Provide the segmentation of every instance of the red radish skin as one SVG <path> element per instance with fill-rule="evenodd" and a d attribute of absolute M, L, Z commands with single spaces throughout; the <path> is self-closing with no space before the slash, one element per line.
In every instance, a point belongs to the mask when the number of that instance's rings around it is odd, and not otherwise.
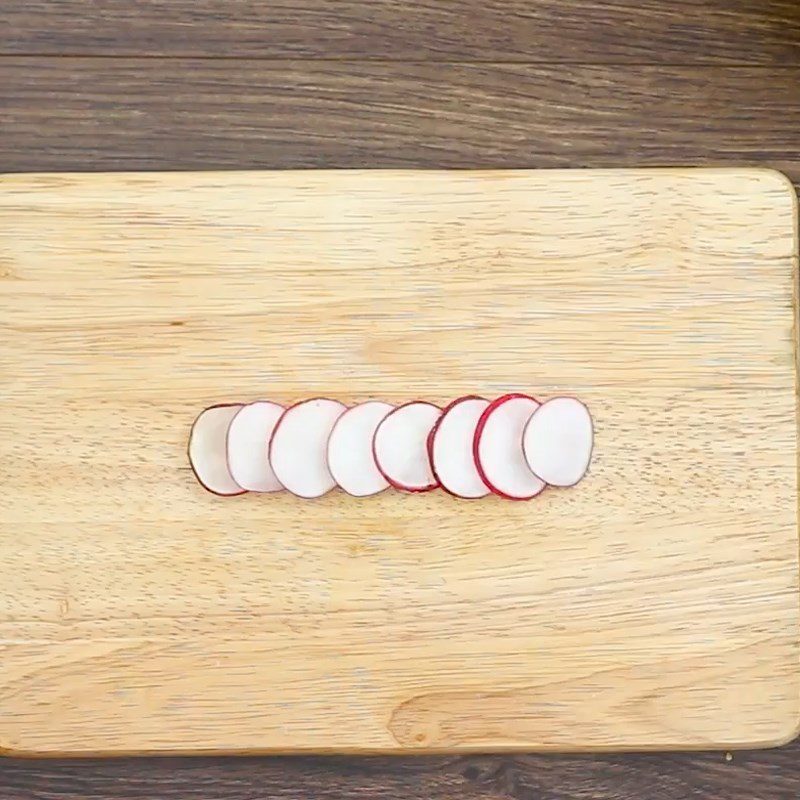
<path fill-rule="evenodd" d="M 199 484 L 209 492 L 220 497 L 228 497 L 244 494 L 245 490 L 238 485 L 230 474 L 227 464 L 226 449 L 227 431 L 231 421 L 243 406 L 239 404 L 218 404 L 205 409 L 197 416 L 190 430 L 187 454 L 192 471 Z"/>
<path fill-rule="evenodd" d="M 471 395 L 456 399 L 445 408 L 428 436 L 427 447 L 433 473 L 439 484 L 445 492 L 458 499 L 479 499 L 490 493 L 490 489 L 482 479 L 476 467 L 473 452 L 474 435 L 480 416 L 488 405 L 489 401 L 481 397 Z M 445 444 L 446 439 L 453 435 L 460 438 L 455 432 L 451 434 L 448 430 L 450 424 L 465 424 L 455 422 L 455 415 L 466 412 L 477 418 L 467 423 L 471 427 L 464 431 L 465 441 L 453 443 L 459 449 L 463 448 L 462 457 L 468 460 L 469 466 L 457 470 L 457 475 L 445 467 L 444 455 L 440 452 L 437 458 L 437 452 L 440 447 L 450 450 L 452 445 Z M 440 465 L 437 469 L 437 459 Z"/>
<path fill-rule="evenodd" d="M 347 409 L 343 404 L 327 398 L 314 398 L 294 404 L 286 410 L 276 425 L 269 444 L 269 459 L 276 476 L 282 485 L 294 495 L 307 499 L 312 499 L 322 496 L 335 487 L 336 483 L 327 465 L 327 443 L 336 421 Z"/>
<path fill-rule="evenodd" d="M 387 403 L 376 401 L 369 401 L 350 408 L 342 414 L 336 422 L 329 438 L 327 452 L 328 466 L 334 479 L 343 491 L 354 497 L 363 497 L 376 494 L 388 488 L 389 484 L 378 468 L 375 458 L 372 443 L 378 426 L 394 407 Z"/>
<path fill-rule="evenodd" d="M 433 473 L 428 453 L 427 442 L 431 430 L 442 413 L 439 407 L 423 401 L 415 401 L 396 408 L 386 416 L 376 430 L 372 445 L 374 458 L 379 470 L 386 480 L 393 488 L 410 493 L 421 493 L 430 491 L 438 487 L 438 482 Z M 397 459 L 394 444 L 402 439 L 409 449 L 407 458 Z M 409 430 L 405 430 L 404 417 L 411 416 Z M 414 480 L 408 480 L 407 472 L 414 472 Z M 381 451 L 385 451 L 382 459 Z"/>
<path fill-rule="evenodd" d="M 587 472 L 591 459 L 593 447 L 593 422 L 588 408 L 579 400 L 573 397 L 556 397 L 544 402 L 531 417 L 526 426 L 523 436 L 523 448 L 529 467 L 540 479 L 553 486 L 566 488 L 576 485 Z"/>
<path fill-rule="evenodd" d="M 269 401 L 258 401 L 244 406 L 234 417 L 228 429 L 226 446 L 228 469 L 235 482 L 248 491 L 260 493 L 270 493 L 283 489 L 270 465 L 268 455 L 268 445 L 275 427 L 284 411 L 283 406 Z"/>
<path fill-rule="evenodd" d="M 481 478 L 490 490 L 498 496 L 512 500 L 529 500 L 541 493 L 547 485 L 530 470 L 525 459 L 522 444 L 522 437 L 525 425 L 540 404 L 535 398 L 521 393 L 512 393 L 497 398 L 485 409 L 477 425 L 473 442 L 473 455 L 476 467 Z M 505 451 L 500 459 L 494 455 L 492 464 L 488 463 L 491 452 L 488 448 L 487 434 L 498 436 Z M 518 486 L 512 487 L 508 476 L 502 476 L 502 486 L 498 475 L 491 472 L 498 472 L 498 466 L 516 468 Z M 497 432 L 493 429 L 490 434 L 488 426 L 496 424 L 497 420 L 496 413 L 507 413 L 510 429 Z M 514 402 L 513 408 L 506 405 Z M 508 408 L 515 413 L 509 414 Z"/>

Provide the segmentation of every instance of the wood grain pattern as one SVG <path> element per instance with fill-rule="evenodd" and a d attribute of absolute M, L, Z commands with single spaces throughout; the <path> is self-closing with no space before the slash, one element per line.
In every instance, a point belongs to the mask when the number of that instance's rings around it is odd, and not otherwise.
<path fill-rule="evenodd" d="M 800 63 L 800 10 L 794 0 L 690 0 L 630 0 L 574 2 L 559 0 L 416 0 L 407 3 L 393 0 L 308 0 L 302 3 L 235 0 L 96 0 L 90 4 L 81 0 L 4 0 L 0 12 L 0 28 L 14 32 L 0 41 L 0 54 L 170 55 L 189 56 L 409 60 L 455 60 L 606 63 Z"/>
<path fill-rule="evenodd" d="M 0 406 L 0 514 L 13 536 L 0 541 L 1 718 L 4 749 L 24 752 L 329 751 L 723 747 L 774 744 L 795 734 L 798 716 L 798 626 L 797 437 L 793 301 L 797 254 L 795 197 L 784 177 L 761 169 L 528 173 L 308 172 L 6 177 L 0 182 L 1 368 L 11 378 Z M 534 503 L 460 502 L 441 493 L 414 497 L 391 492 L 360 503 L 336 493 L 312 504 L 284 496 L 220 500 L 200 490 L 184 458 L 187 429 L 202 406 L 223 400 L 328 395 L 350 402 L 376 395 L 395 402 L 415 395 L 441 402 L 468 391 L 490 394 L 523 388 L 579 394 L 598 422 L 592 477 L 572 492 L 549 491 Z"/>
<path fill-rule="evenodd" d="M 144 758 L 100 761 L 0 761 L 0 784 L 9 800 L 83 800 L 108 797 L 117 800 L 248 800 L 289 797 L 328 800 L 399 797 L 417 800 L 436 798 L 463 798 L 467 800 L 684 800 L 691 798 L 714 800 L 794 800 L 800 790 L 797 768 L 797 746 L 746 753 L 644 754 L 579 756 L 517 755 L 500 756 L 344 758 Z"/>
<path fill-rule="evenodd" d="M 68 0 L 7 0 L 0 5 L 3 52 L 71 53 L 225 55 L 235 89 L 228 98 L 225 75 L 215 81 L 214 113 L 204 120 L 217 134 L 202 150 L 208 165 L 282 168 L 298 164 L 296 145 L 281 130 L 306 132 L 312 118 L 322 152 L 332 155 L 328 139 L 339 136 L 338 113 L 359 113 L 358 97 L 314 87 L 317 72 L 307 64 L 306 103 L 284 106 L 284 114 L 274 115 L 259 86 L 246 93 L 236 56 L 276 56 L 288 49 L 299 58 L 397 58 L 491 60 L 515 59 L 562 62 L 557 79 L 563 81 L 586 61 L 649 64 L 750 63 L 796 65 L 798 4 L 750 0 L 677 0 L 672 3 L 568 0 L 527 2 L 523 11 L 536 16 L 535 25 L 520 17 L 516 0 L 472 6 L 436 2 L 435 16 L 457 9 L 446 27 L 431 24 L 418 3 L 378 0 L 336 2 L 337 14 L 348 30 L 327 30 L 324 16 L 309 21 L 308 9 L 321 8 L 312 0 L 292 4 L 227 2 L 222 15 L 218 0 L 161 3 L 92 2 L 92 19 L 86 20 L 86 5 Z M 728 762 L 721 753 L 641 755 L 346 759 L 147 759 L 69 762 L 0 760 L 0 793 L 4 800 L 95 798 L 254 800 L 258 798 L 517 798 L 521 800 L 676 800 L 795 800 L 800 794 L 800 741 L 784 748 L 736 754 Z M 508 107 L 520 108 L 519 93 L 545 91 L 529 84 L 486 109 L 480 85 L 462 87 L 463 123 L 441 147 L 432 148 L 428 134 L 415 146 L 413 124 L 393 150 L 352 138 L 332 150 L 339 165 L 398 166 L 398 146 L 403 166 L 606 166 L 683 163 L 762 164 L 780 168 L 800 182 L 796 161 L 778 155 L 800 151 L 800 80 L 784 83 L 769 69 L 752 71 L 738 93 L 729 91 L 728 72 L 696 66 L 690 82 L 704 89 L 689 93 L 681 109 L 668 84 L 642 80 L 640 67 L 617 66 L 602 97 L 608 127 L 570 146 L 572 130 L 539 128 L 532 113 L 525 128 L 509 124 L 493 126 L 494 139 L 482 154 L 472 140 Z M 102 81 L 102 95 L 81 90 L 68 57 L 62 62 L 31 60 L 13 68 L 31 71 L 30 80 L 14 79 L 0 106 L 0 170 L 154 168 L 204 167 L 195 138 L 183 150 L 189 101 L 181 99 L 187 79 L 174 69 L 166 82 L 149 70 L 139 81 L 135 105 L 124 95 L 131 85 Z M 398 112 L 419 101 L 412 81 L 397 81 L 397 91 L 384 97 Z M 134 137 L 97 123 L 98 107 L 135 132 Z M 277 42 L 269 40 L 276 26 L 264 24 L 264 10 L 282 20 Z M 391 128 L 391 116 L 377 103 L 368 114 Z M 580 130 L 584 123 L 577 89 L 569 94 Z M 245 124 L 227 125 L 226 115 L 241 119 L 245 106 L 257 106 Z M 649 127 L 664 98 L 673 112 Z M 307 165 L 334 166 L 306 150 Z M 0 94 L 11 80 L 0 58 Z M 752 104 L 759 91 L 775 99 L 766 106 Z M 736 138 L 743 133 L 750 146 L 740 153 Z M 709 99 L 719 98 L 712 114 L 703 114 Z M 310 108 L 324 104 L 329 111 L 311 116 Z M 150 121 L 150 133 L 140 128 L 136 118 Z M 782 145 L 775 149 L 775 129 L 782 130 Z M 765 148 L 758 150 L 758 132 L 763 131 Z M 776 98 L 774 85 L 789 87 Z M 64 80 L 52 78 L 61 67 Z M 544 25 L 552 9 L 554 23 Z"/>
<path fill-rule="evenodd" d="M 3 109 L 0 161 L 6 170 L 165 169 L 356 167 L 590 167 L 768 161 L 794 178 L 799 178 L 800 68 L 717 68 L 705 71 L 682 67 L 630 67 L 621 83 L 617 67 L 574 67 L 488 64 L 468 65 L 325 63 L 242 61 L 0 58 L 0 105 Z"/>

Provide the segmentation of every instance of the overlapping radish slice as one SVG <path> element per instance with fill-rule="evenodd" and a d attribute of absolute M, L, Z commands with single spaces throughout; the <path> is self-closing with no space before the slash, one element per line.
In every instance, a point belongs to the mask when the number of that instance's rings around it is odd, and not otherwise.
<path fill-rule="evenodd" d="M 428 439 L 428 450 L 434 476 L 445 491 L 459 498 L 473 499 L 482 497 L 490 493 L 490 489 L 481 478 L 476 466 L 473 450 L 473 442 L 478 421 L 489 404 L 488 399 L 472 396 L 466 396 L 458 399 L 446 407 L 434 426 Z"/>
<path fill-rule="evenodd" d="M 477 470 L 482 480 L 493 493 L 509 499 L 528 500 L 539 494 L 547 486 L 529 467 L 524 454 L 522 442 L 525 426 L 540 404 L 534 398 L 521 394 L 509 394 L 496 399 L 485 408 L 478 422 L 473 443 L 473 454 Z"/>
<path fill-rule="evenodd" d="M 297 496 L 311 499 L 325 494 L 336 485 L 327 463 L 327 444 L 335 423 L 347 408 L 340 402 L 324 398 L 315 398 L 290 407 L 282 415 L 274 429 L 269 447 L 269 460 L 277 480 L 288 490 Z"/>
<path fill-rule="evenodd" d="M 199 483 L 210 492 L 223 496 L 240 495 L 245 491 L 233 478 L 228 467 L 226 449 L 227 431 L 232 420 L 243 407 L 239 404 L 211 406 L 200 413 L 193 425 L 189 436 L 188 455 L 191 467 Z"/>
<path fill-rule="evenodd" d="M 254 492 L 274 492 L 283 488 L 276 476 L 269 461 L 268 448 L 273 431 L 284 411 L 283 406 L 267 401 L 258 401 L 242 407 L 231 421 L 227 435 L 227 458 L 229 471 L 235 482 L 243 489 Z"/>
<path fill-rule="evenodd" d="M 428 453 L 427 440 L 432 429 L 442 412 L 440 408 L 427 402 L 417 401 L 399 407 L 390 412 L 377 427 L 373 442 L 373 450 L 378 468 L 389 484 L 398 489 L 409 492 L 423 492 L 436 488 L 438 483 L 433 473 Z"/>
<path fill-rule="evenodd" d="M 334 426 L 328 441 L 327 459 L 330 471 L 335 481 L 346 493 L 358 497 L 372 495 L 382 491 L 390 485 L 378 468 L 372 446 L 375 433 L 379 425 L 394 408 L 390 404 L 377 401 L 369 401 L 350 408 L 339 417 Z"/>
<path fill-rule="evenodd" d="M 585 474 L 590 463 L 593 445 L 593 425 L 590 413 L 584 404 L 572 397 L 556 397 L 545 402 L 532 415 L 525 428 L 523 438 L 523 448 L 526 460 L 531 470 L 542 480 L 554 486 L 567 487 L 575 485 Z"/>

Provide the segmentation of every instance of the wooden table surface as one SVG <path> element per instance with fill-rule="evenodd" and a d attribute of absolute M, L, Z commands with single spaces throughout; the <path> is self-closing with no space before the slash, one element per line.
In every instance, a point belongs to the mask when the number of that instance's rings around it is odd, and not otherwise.
<path fill-rule="evenodd" d="M 329 167 L 594 167 L 679 164 L 759 164 L 778 168 L 800 184 L 800 4 L 795 0 L 490 0 L 305 0 L 299 3 L 228 0 L 2 0 L 0 18 L 0 171 Z M 649 799 L 764 800 L 800 796 L 800 743 L 774 750 L 742 753 L 424 758 L 212 758 L 0 762 L 0 796 L 5 800 L 60 798 L 176 800 L 238 800 L 277 797 L 528 798 L 539 800 Z"/>

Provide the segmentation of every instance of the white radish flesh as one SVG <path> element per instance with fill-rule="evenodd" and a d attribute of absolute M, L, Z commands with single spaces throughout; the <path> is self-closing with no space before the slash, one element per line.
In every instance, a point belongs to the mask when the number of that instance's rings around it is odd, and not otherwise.
<path fill-rule="evenodd" d="M 223 496 L 241 495 L 244 491 L 236 482 L 228 469 L 226 447 L 227 433 L 231 422 L 243 406 L 239 404 L 214 406 L 206 409 L 198 416 L 193 425 L 189 436 L 188 455 L 191 467 L 199 483 L 210 492 Z"/>
<path fill-rule="evenodd" d="M 378 467 L 385 478 L 394 488 L 409 492 L 424 492 L 435 488 L 438 484 L 432 470 L 427 445 L 428 436 L 442 412 L 437 406 L 424 402 L 414 402 L 398 407 L 387 415 L 377 428 L 373 443 L 373 449 Z"/>
<path fill-rule="evenodd" d="M 522 443 L 525 426 L 540 404 L 534 398 L 519 394 L 511 394 L 498 398 L 485 409 L 476 428 L 473 450 L 476 466 L 484 483 L 496 494 L 509 499 L 524 500 L 533 498 L 545 488 L 546 484 L 532 472 L 526 461 Z"/>
<path fill-rule="evenodd" d="M 334 425 L 347 408 L 342 404 L 331 399 L 317 398 L 296 404 L 286 410 L 274 429 L 269 448 L 269 461 L 278 480 L 287 490 L 300 497 L 315 498 L 325 494 L 336 485 L 327 463 L 327 444 Z"/>
<path fill-rule="evenodd" d="M 327 456 L 328 466 L 336 483 L 348 494 L 361 497 L 376 494 L 390 486 L 376 465 L 372 444 L 376 429 L 386 416 L 393 410 L 393 406 L 383 402 L 369 401 L 350 408 L 339 417 L 334 426 L 329 439 Z"/>
<path fill-rule="evenodd" d="M 469 396 L 457 400 L 445 408 L 430 435 L 428 445 L 430 458 L 434 474 L 443 489 L 456 497 L 470 499 L 483 497 L 491 491 L 481 478 L 476 466 L 473 451 L 474 436 L 478 422 L 482 414 L 489 405 L 489 401 L 482 398 Z"/>
<path fill-rule="evenodd" d="M 278 404 L 266 401 L 259 401 L 242 407 L 230 423 L 227 436 L 227 455 L 229 471 L 235 482 L 245 490 L 256 492 L 274 492 L 283 488 L 271 467 L 268 456 L 268 447 L 274 429 L 285 409 Z"/>
<path fill-rule="evenodd" d="M 575 398 L 567 397 L 558 397 L 547 401 L 532 415 L 524 431 L 523 446 L 527 462 L 533 472 L 546 483 L 561 487 L 573 486 L 583 477 L 589 466 L 593 445 L 593 426 L 591 416 L 585 405 Z"/>

